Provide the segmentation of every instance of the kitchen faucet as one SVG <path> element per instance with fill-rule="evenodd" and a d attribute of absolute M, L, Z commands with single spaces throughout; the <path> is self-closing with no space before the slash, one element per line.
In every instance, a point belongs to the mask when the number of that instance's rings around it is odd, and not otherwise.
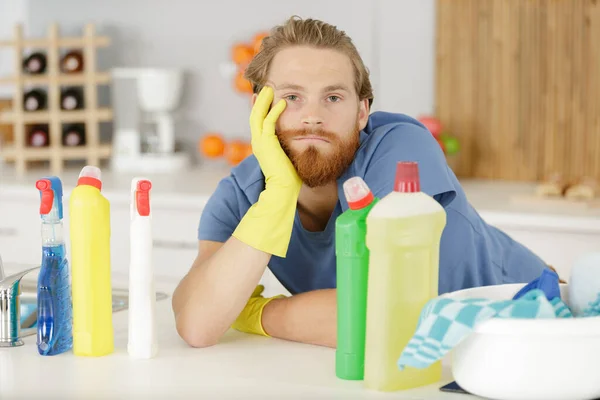
<path fill-rule="evenodd" d="M 5 276 L 3 268 L 3 265 L 1 255 L 0 258 L 0 281 L 3 281 Z"/>
<path fill-rule="evenodd" d="M 21 337 L 20 304 L 21 284 L 21 279 L 28 273 L 40 268 L 39 266 L 22 271 L 9 276 L 5 276 L 1 256 L 0 259 L 0 347 L 16 347 L 24 344 Z"/>

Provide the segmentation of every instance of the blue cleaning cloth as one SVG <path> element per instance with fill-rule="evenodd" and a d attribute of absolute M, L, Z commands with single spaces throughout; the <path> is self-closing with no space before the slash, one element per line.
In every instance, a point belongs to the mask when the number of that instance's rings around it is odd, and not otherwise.
<path fill-rule="evenodd" d="M 416 332 L 404 349 L 397 362 L 398 367 L 401 371 L 407 366 L 418 368 L 424 368 L 441 359 L 471 333 L 478 324 L 492 318 L 568 318 L 573 316 L 566 304 L 558 297 L 548 300 L 544 291 L 540 289 L 532 289 L 517 300 L 494 300 L 475 298 L 456 300 L 448 298 L 439 297 L 428 302 L 422 311 Z"/>
<path fill-rule="evenodd" d="M 540 289 L 545 293 L 546 297 L 549 301 L 555 298 L 561 298 L 560 288 L 559 277 L 557 273 L 549 269 L 544 269 L 541 275 L 537 278 L 526 285 L 513 297 L 513 300 L 516 300 L 522 297 L 527 293 L 534 289 Z"/>

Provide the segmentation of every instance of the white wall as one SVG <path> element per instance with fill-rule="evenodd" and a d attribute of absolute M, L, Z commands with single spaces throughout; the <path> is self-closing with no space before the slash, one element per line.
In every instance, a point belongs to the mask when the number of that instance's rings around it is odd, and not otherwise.
<path fill-rule="evenodd" d="M 25 23 L 27 19 L 27 0 L 0 0 L 0 38 L 5 39 L 12 37 L 14 26 L 17 22 Z M 10 48 L 0 48 L 0 76 L 12 75 L 12 73 L 14 62 L 13 53 Z M 0 97 L 10 97 L 12 94 L 12 89 L 10 85 L 0 85 Z"/>
<path fill-rule="evenodd" d="M 376 44 L 378 57 L 377 62 L 378 79 L 381 83 L 378 94 L 381 107 L 387 111 L 399 112 L 414 116 L 424 113 L 434 113 L 435 19 L 435 0 L 379 0 L 376 21 L 377 40 Z"/>
<path fill-rule="evenodd" d="M 314 0 L 292 1 L 260 0 L 224 0 L 209 2 L 182 0 L 114 0 L 92 1 L 70 0 L 29 0 L 30 5 L 27 29 L 29 34 L 44 35 L 49 23 L 56 21 L 60 23 L 62 33 L 77 34 L 85 22 L 95 22 L 102 32 L 111 36 L 114 44 L 99 54 L 100 67 L 127 66 L 182 67 L 190 73 L 185 89 L 181 112 L 182 124 L 177 136 L 194 145 L 199 136 L 208 130 L 217 130 L 230 137 L 246 136 L 249 107 L 248 97 L 236 93 L 232 88 L 232 80 L 223 78 L 219 66 L 229 61 L 229 51 L 235 41 L 248 40 L 258 31 L 267 29 L 294 14 L 323 19 L 347 31 L 353 39 L 371 72 L 376 96 L 374 108 L 414 115 L 433 111 L 433 50 L 434 0 Z"/>

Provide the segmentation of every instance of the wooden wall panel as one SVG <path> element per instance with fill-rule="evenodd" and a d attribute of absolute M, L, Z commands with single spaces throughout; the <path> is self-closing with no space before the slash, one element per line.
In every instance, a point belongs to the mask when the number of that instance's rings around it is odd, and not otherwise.
<path fill-rule="evenodd" d="M 437 0 L 436 69 L 436 113 L 446 127 L 461 140 L 462 152 L 455 172 L 460 176 L 512 180 L 538 180 L 551 173 L 558 172 L 573 179 L 586 175 L 600 177 L 600 0 Z"/>

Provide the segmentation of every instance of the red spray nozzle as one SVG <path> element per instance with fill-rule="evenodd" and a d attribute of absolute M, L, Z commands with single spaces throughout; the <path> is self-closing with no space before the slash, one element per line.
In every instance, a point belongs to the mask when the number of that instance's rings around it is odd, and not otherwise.
<path fill-rule="evenodd" d="M 149 216 L 150 212 L 150 192 L 152 185 L 149 180 L 141 180 L 137 182 L 136 199 L 136 206 L 139 216 Z"/>
<path fill-rule="evenodd" d="M 40 210 L 40 214 L 45 215 L 49 214 L 52 209 L 53 204 L 54 200 L 54 193 L 52 189 L 51 182 L 49 179 L 41 179 L 36 182 L 36 188 L 40 191 L 41 195 Z"/>

